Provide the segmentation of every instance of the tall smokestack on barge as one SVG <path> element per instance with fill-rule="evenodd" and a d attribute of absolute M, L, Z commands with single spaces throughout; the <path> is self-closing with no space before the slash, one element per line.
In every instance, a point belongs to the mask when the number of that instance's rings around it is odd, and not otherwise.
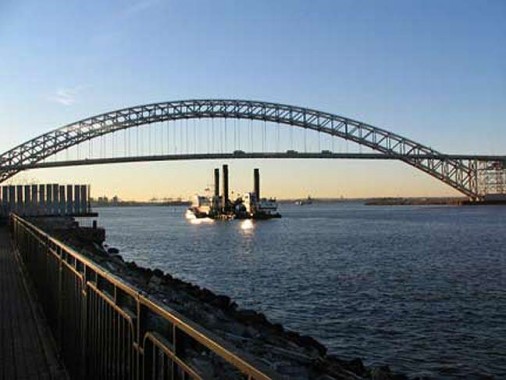
<path fill-rule="evenodd" d="M 260 179 L 259 170 L 260 169 L 256 168 L 254 170 L 254 190 L 257 201 L 258 200 L 260 199 Z"/>
<path fill-rule="evenodd" d="M 221 195 L 219 194 L 220 190 L 220 177 L 219 168 L 214 168 L 214 196 L 208 196 L 195 195 L 195 200 L 189 210 L 198 218 L 209 218 L 221 220 L 240 219 L 265 219 L 280 218 L 281 216 L 277 210 L 277 203 L 275 199 L 271 198 L 261 198 L 260 187 L 260 176 L 258 167 L 254 169 L 254 191 L 246 193 L 234 199 L 230 200 L 229 195 L 229 178 L 228 165 L 224 164 L 222 167 L 223 173 Z"/>
<path fill-rule="evenodd" d="M 229 202 L 229 190 L 228 171 L 228 165 L 224 164 L 226 165 L 223 165 L 223 207 L 225 210 L 228 206 Z"/>
<path fill-rule="evenodd" d="M 219 197 L 219 168 L 215 168 L 214 171 L 214 195 L 215 197 Z"/>

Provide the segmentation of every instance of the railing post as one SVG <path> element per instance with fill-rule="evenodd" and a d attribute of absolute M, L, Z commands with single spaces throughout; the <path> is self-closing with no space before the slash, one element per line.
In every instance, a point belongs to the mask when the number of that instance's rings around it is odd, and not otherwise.
<path fill-rule="evenodd" d="M 56 251 L 58 254 L 58 265 L 57 269 L 58 273 L 57 272 L 58 277 L 57 292 L 57 321 L 58 341 L 62 342 L 63 334 L 63 323 L 62 319 L 63 319 L 62 313 L 63 305 L 62 307 L 63 301 L 63 282 L 62 275 L 63 277 L 62 258 L 62 252 L 60 248 L 56 246 Z"/>
<path fill-rule="evenodd" d="M 136 299 L 137 316 L 136 327 L 135 338 L 136 342 L 134 342 L 135 349 L 136 355 L 135 362 L 136 360 L 136 371 L 135 378 L 139 380 L 144 380 L 144 370 L 143 361 L 141 358 L 141 351 L 142 341 L 141 343 L 143 326 L 142 326 L 144 319 L 142 305 L 137 297 Z"/>
<path fill-rule="evenodd" d="M 88 265 L 84 264 L 83 269 L 82 283 L 81 300 L 81 329 L 82 333 L 81 342 L 81 361 L 80 359 L 81 366 L 80 371 L 80 375 L 83 380 L 87 378 L 86 367 L 87 369 L 87 349 L 88 331 L 87 327 L 88 319 L 87 294 L 86 288 L 87 280 L 87 266 Z"/>

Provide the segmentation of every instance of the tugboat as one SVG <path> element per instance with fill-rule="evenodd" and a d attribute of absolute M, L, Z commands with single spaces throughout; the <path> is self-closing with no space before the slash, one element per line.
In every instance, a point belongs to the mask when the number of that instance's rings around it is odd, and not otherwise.
<path fill-rule="evenodd" d="M 262 220 L 274 218 L 280 218 L 281 216 L 277 210 L 277 204 L 276 200 L 272 198 L 268 199 L 266 198 L 262 198 L 259 200 L 256 199 L 256 193 L 247 193 L 244 198 L 244 201 L 246 212 L 249 218 L 257 220 Z"/>
<path fill-rule="evenodd" d="M 190 212 L 193 213 L 196 218 L 206 218 L 208 217 L 211 210 L 211 205 L 209 197 L 197 195 L 195 195 L 192 201 L 192 203 L 189 209 Z"/>
<path fill-rule="evenodd" d="M 198 195 L 195 196 L 192 204 L 189 210 L 196 218 L 207 218 L 224 220 L 237 219 L 255 219 L 260 220 L 276 218 L 282 217 L 277 210 L 278 205 L 274 198 L 260 198 L 260 180 L 259 169 L 254 169 L 254 191 L 245 194 L 244 197 L 239 197 L 233 201 L 229 200 L 228 189 L 228 166 L 223 164 L 223 195 L 219 195 L 219 169 L 216 168 L 214 172 L 214 193 L 213 197 Z"/>

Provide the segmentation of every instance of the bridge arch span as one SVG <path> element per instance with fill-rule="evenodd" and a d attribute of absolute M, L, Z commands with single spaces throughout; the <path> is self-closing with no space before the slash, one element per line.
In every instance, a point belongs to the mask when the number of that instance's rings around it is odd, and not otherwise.
<path fill-rule="evenodd" d="M 389 131 L 355 120 L 337 115 L 312 109 L 270 102 L 226 99 L 200 99 L 163 102 L 125 108 L 84 119 L 51 131 L 26 142 L 0 155 L 0 183 L 22 171 L 15 166 L 25 167 L 41 161 L 61 151 L 89 140 L 124 129 L 159 122 L 175 120 L 200 118 L 230 118 L 266 121 L 309 129 L 354 142 L 384 154 L 393 155 L 402 161 L 444 182 L 472 199 L 479 199 L 476 166 L 472 160 L 460 160 L 449 157 L 429 147 Z"/>

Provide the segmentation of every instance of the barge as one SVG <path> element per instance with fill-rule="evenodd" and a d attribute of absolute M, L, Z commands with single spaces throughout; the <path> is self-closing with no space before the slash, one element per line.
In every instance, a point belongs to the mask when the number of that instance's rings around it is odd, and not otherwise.
<path fill-rule="evenodd" d="M 218 167 L 214 171 L 214 193 L 212 196 L 200 195 L 195 195 L 189 210 L 196 218 L 207 218 L 223 220 L 238 219 L 249 219 L 262 220 L 282 217 L 277 210 L 278 206 L 275 198 L 261 198 L 260 193 L 260 178 L 259 169 L 254 169 L 254 191 L 247 193 L 232 200 L 229 196 L 228 165 L 223 165 L 223 194 L 220 195 L 219 183 L 220 175 Z"/>

